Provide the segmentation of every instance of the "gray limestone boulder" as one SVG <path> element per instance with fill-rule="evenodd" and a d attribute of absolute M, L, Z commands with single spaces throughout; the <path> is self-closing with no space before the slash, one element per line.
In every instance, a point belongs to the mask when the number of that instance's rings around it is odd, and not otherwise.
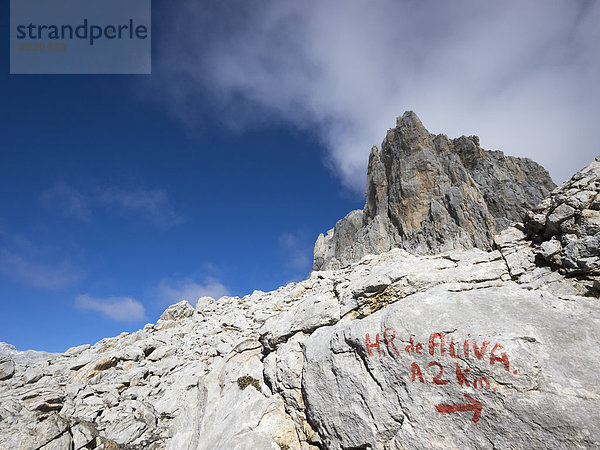
<path fill-rule="evenodd" d="M 183 318 L 192 316 L 195 310 L 186 299 L 179 302 L 179 303 L 172 305 L 166 309 L 164 313 L 161 315 L 160 320 L 166 321 L 167 320 L 175 320 Z"/>
<path fill-rule="evenodd" d="M 14 362 L 10 359 L 6 358 L 7 359 L 0 359 L 0 381 L 5 380 L 10 378 L 14 375 L 15 371 L 15 366 Z"/>
<path fill-rule="evenodd" d="M 302 383 L 306 413 L 326 448 L 334 449 L 351 448 L 474 448 L 595 448 L 600 444 L 600 398 L 594 361 L 600 359 L 600 349 L 587 343 L 600 337 L 600 305 L 592 299 L 559 298 L 547 292 L 531 291 L 510 283 L 504 286 L 454 292 L 442 286 L 412 295 L 366 318 L 319 329 L 304 341 L 304 361 Z"/>

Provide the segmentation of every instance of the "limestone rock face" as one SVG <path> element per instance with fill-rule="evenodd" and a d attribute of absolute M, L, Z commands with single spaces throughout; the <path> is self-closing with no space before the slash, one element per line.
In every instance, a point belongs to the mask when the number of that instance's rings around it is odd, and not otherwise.
<path fill-rule="evenodd" d="M 15 366 L 13 361 L 9 359 L 0 359 L 0 380 L 4 380 L 14 376 Z"/>
<path fill-rule="evenodd" d="M 592 367 L 586 367 L 588 359 L 600 357 L 597 349 L 588 349 L 579 338 L 581 327 L 597 336 L 598 305 L 592 299 L 567 302 L 548 293 L 543 294 L 508 285 L 456 292 L 440 287 L 413 295 L 363 320 L 320 329 L 305 342 L 303 385 L 308 412 L 327 448 L 517 448 L 544 448 L 549 441 L 554 448 L 594 447 L 599 436 L 592 431 L 600 418 L 598 389 L 595 385 Z M 564 340 L 574 343 L 567 362 L 560 355 Z M 575 421 L 580 431 L 569 432 Z M 497 319 L 508 315 L 515 318 L 510 321 Z M 594 318 L 581 316 L 592 310 Z"/>
<path fill-rule="evenodd" d="M 209 449 L 284 448 L 294 449 L 529 448 L 592 448 L 600 446 L 600 391 L 595 368 L 600 355 L 596 342 L 600 339 L 600 305 L 595 298 L 583 297 L 580 283 L 536 262 L 535 251 L 521 230 L 510 228 L 497 238 L 499 250 L 462 249 L 419 257 L 400 249 L 366 257 L 338 271 L 314 271 L 308 279 L 267 293 L 259 291 L 242 298 L 201 299 L 190 316 L 187 304 L 174 307 L 156 323 L 134 333 L 125 333 L 33 363 L 13 362 L 12 376 L 0 381 L 0 448 L 91 448 Z M 242 376 L 255 381 L 242 389 L 238 381 Z"/>
<path fill-rule="evenodd" d="M 556 189 L 528 215 L 524 225 L 535 245 L 535 253 L 552 267 L 556 268 L 562 273 L 585 280 L 590 287 L 596 291 L 600 291 L 600 155 L 590 165 L 575 174 L 572 178 Z"/>
<path fill-rule="evenodd" d="M 376 254 L 398 247 L 417 254 L 430 254 L 453 249 L 475 247 L 487 250 L 493 246 L 493 236 L 515 222 L 522 222 L 526 212 L 540 202 L 555 186 L 546 170 L 530 159 L 505 156 L 502 152 L 482 150 L 476 136 L 458 138 L 450 140 L 446 135 L 430 135 L 414 112 L 408 112 L 398 119 L 396 128 L 389 130 L 380 150 L 373 146 L 369 159 L 365 208 L 361 211 L 353 211 L 324 236 L 320 236 L 315 245 L 313 270 L 336 269 L 358 260 L 366 254 Z"/>

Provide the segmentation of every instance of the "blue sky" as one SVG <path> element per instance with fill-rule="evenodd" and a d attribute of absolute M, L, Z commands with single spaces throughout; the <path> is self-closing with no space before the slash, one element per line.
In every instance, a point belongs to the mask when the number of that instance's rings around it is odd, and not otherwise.
<path fill-rule="evenodd" d="M 310 2 L 303 6 L 282 2 L 179 2 L 153 1 L 153 74 L 146 76 L 10 76 L 8 38 L 0 42 L 0 195 L 0 339 L 22 349 L 58 351 L 154 323 L 167 305 L 186 297 L 193 302 L 200 295 L 246 295 L 255 289 L 270 290 L 309 274 L 315 238 L 351 210 L 362 207 L 368 153 L 405 109 L 414 109 L 431 131 L 450 135 L 479 134 L 484 147 L 535 158 L 560 182 L 598 155 L 595 136 L 599 101 L 598 5 L 587 2 L 532 3 L 508 2 L 502 9 L 479 2 L 457 2 L 453 9 L 434 2 L 382 2 L 376 10 L 368 2 Z M 0 23 L 4 37 L 8 36 L 8 2 L 3 2 Z"/>
<path fill-rule="evenodd" d="M 141 327 L 148 322 L 155 322 L 164 309 L 184 294 L 245 295 L 256 289 L 271 290 L 291 280 L 304 279 L 312 266 L 311 252 L 316 235 L 330 227 L 349 210 L 362 206 L 360 197 L 346 193 L 322 160 L 323 149 L 309 133 L 301 133 L 289 126 L 279 124 L 233 132 L 208 110 L 201 112 L 201 126 L 192 128 L 166 112 L 164 107 L 139 98 L 136 86 L 147 81 L 145 76 L 8 76 L 8 44 L 3 41 L 0 85 L 2 136 L 0 159 L 0 300 L 2 304 L 0 339 L 22 349 L 30 348 L 57 351 Z M 111 305 L 116 302 L 130 312 L 131 321 Z M 2 28 L 6 34 L 6 14 L 2 14 Z M 142 311 L 125 298 L 141 303 Z"/>

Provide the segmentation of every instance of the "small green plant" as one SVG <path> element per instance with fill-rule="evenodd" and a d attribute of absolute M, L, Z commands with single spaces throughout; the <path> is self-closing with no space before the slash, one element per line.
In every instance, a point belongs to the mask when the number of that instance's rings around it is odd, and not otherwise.
<path fill-rule="evenodd" d="M 238 378 L 237 381 L 238 386 L 240 390 L 243 390 L 250 385 L 254 387 L 257 391 L 262 392 L 261 387 L 258 380 L 252 377 L 247 375 L 248 376 L 243 376 Z"/>

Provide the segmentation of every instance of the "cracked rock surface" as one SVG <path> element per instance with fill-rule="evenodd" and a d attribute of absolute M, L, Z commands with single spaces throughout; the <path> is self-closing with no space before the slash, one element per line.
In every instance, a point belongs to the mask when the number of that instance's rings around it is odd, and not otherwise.
<path fill-rule="evenodd" d="M 200 299 L 194 309 L 186 301 L 172 306 L 157 323 L 131 334 L 126 333 L 32 363 L 14 362 L 14 373 L 0 383 L 0 448 L 240 448 L 332 448 L 543 448 L 550 439 L 556 448 L 591 447 L 600 445 L 600 398 L 596 369 L 600 354 L 596 343 L 600 338 L 600 306 L 595 298 L 578 296 L 577 282 L 559 275 L 535 286 L 530 280 L 513 279 L 501 251 L 459 250 L 422 257 L 396 248 L 388 253 L 368 256 L 342 270 L 313 272 L 308 279 L 267 293 L 258 291 L 243 298 Z M 236 381 L 245 375 L 257 380 L 260 390 L 251 385 L 242 390 Z M 441 414 L 444 404 L 467 410 Z"/>
<path fill-rule="evenodd" d="M 552 267 L 557 268 L 561 273 L 584 280 L 591 287 L 600 292 L 600 156 L 596 160 L 554 191 L 527 216 L 524 227 L 535 244 L 535 253 Z"/>

